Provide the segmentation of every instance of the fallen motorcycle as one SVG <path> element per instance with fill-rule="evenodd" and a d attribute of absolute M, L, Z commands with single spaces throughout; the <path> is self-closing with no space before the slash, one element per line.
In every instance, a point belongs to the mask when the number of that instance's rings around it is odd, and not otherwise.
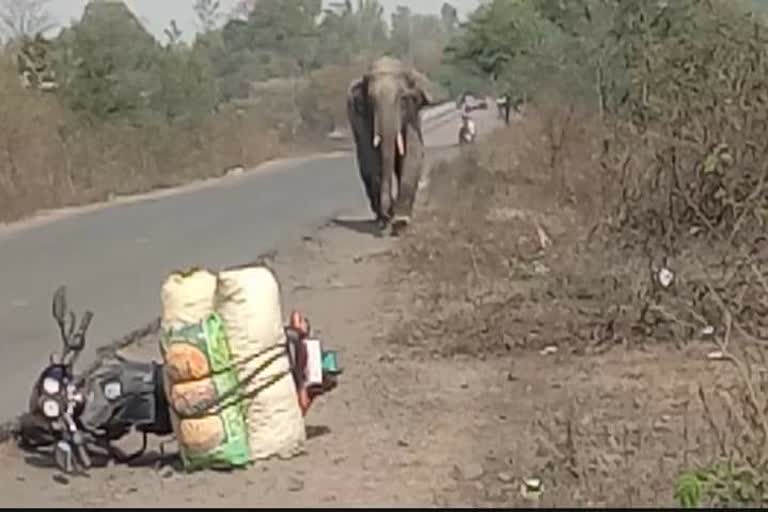
<path fill-rule="evenodd" d="M 172 433 L 169 408 L 163 386 L 162 365 L 154 362 L 141 362 L 131 361 L 119 356 L 100 365 L 91 374 L 81 375 L 75 374 L 75 364 L 85 346 L 86 334 L 93 315 L 89 310 L 85 312 L 76 330 L 76 315 L 67 309 L 66 288 L 60 287 L 53 295 L 53 316 L 59 327 L 63 348 L 61 354 L 52 354 L 48 365 L 36 381 L 29 400 L 29 409 L 19 420 L 17 437 L 21 447 L 36 449 L 52 446 L 55 463 L 64 473 L 74 473 L 78 468 L 87 469 L 92 466 L 91 455 L 98 451 L 109 458 L 122 462 L 127 462 L 141 456 L 146 449 L 148 434 L 167 435 Z M 112 444 L 134 430 L 143 434 L 142 446 L 136 453 L 126 454 Z"/>
<path fill-rule="evenodd" d="M 57 467 L 66 474 L 75 473 L 92 467 L 91 455 L 99 454 L 122 463 L 136 459 L 146 451 L 149 434 L 163 436 L 173 434 L 170 410 L 164 387 L 163 365 L 155 362 L 137 362 L 115 355 L 113 360 L 103 362 L 93 371 L 85 375 L 76 375 L 74 366 L 85 345 L 86 333 L 94 314 L 86 310 L 76 330 L 76 314 L 67 310 L 66 287 L 60 287 L 54 294 L 52 308 L 54 317 L 59 327 L 63 348 L 61 354 L 51 354 L 50 362 L 36 381 L 29 400 L 29 410 L 19 418 L 15 434 L 20 447 L 28 449 L 53 448 L 53 457 Z M 302 412 L 306 414 L 314 399 L 336 388 L 337 376 L 341 373 L 335 351 L 322 351 L 319 341 L 311 340 L 309 322 L 295 311 L 285 329 L 288 352 Z M 134 431 L 142 433 L 142 446 L 136 453 L 127 454 L 112 444 Z"/>

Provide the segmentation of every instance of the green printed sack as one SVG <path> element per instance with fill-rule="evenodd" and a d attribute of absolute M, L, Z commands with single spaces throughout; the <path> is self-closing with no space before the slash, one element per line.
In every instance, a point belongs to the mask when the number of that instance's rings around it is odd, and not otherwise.
<path fill-rule="evenodd" d="M 198 323 L 165 330 L 160 343 L 165 366 L 166 390 L 174 422 L 174 427 L 184 465 L 187 470 L 240 467 L 248 464 L 251 458 L 245 417 L 240 398 L 240 385 L 236 374 L 232 367 L 231 354 L 221 318 L 214 312 Z"/>

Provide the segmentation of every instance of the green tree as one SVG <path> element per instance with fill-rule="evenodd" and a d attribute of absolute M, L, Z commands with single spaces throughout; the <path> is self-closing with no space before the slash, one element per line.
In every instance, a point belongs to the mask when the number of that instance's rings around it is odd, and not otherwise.
<path fill-rule="evenodd" d="M 221 6 L 219 0 L 195 0 L 193 6 L 200 28 L 203 33 L 208 33 L 218 28 L 222 17 Z"/>
<path fill-rule="evenodd" d="M 449 62 L 462 68 L 480 73 L 496 81 L 500 77 L 516 57 L 530 53 L 542 40 L 547 29 L 546 22 L 529 2 L 505 0 L 493 0 L 481 5 L 470 17 L 461 37 L 455 40 L 445 51 Z"/>
<path fill-rule="evenodd" d="M 168 27 L 164 28 L 164 34 L 167 40 L 167 44 L 170 46 L 177 46 L 181 44 L 182 40 L 183 33 L 179 28 L 175 20 L 171 20 Z"/>
<path fill-rule="evenodd" d="M 352 42 L 358 50 L 358 54 L 370 57 L 375 55 L 382 54 L 388 42 L 387 29 L 384 17 L 384 8 L 378 0 L 358 0 L 354 16 L 354 35 Z"/>
<path fill-rule="evenodd" d="M 325 10 L 319 27 L 320 37 L 318 55 L 318 61 L 320 65 L 348 63 L 357 50 L 354 46 L 353 40 L 355 36 L 354 13 L 351 0 L 347 0 L 343 2 L 331 2 Z"/>
<path fill-rule="evenodd" d="M 253 7 L 246 20 L 232 20 L 225 25 L 223 34 L 225 43 L 228 49 L 235 51 L 246 49 L 253 51 L 260 50 L 275 54 L 278 59 L 292 61 L 300 72 L 316 67 L 316 62 L 319 34 L 316 21 L 322 11 L 322 0 L 260 0 Z"/>
<path fill-rule="evenodd" d="M 161 116 L 168 121 L 174 121 L 179 119 L 198 120 L 203 118 L 214 110 L 219 100 L 219 95 L 211 62 L 205 54 L 183 46 L 169 46 L 157 57 L 154 73 L 157 82 L 148 97 L 149 101 L 148 108 L 155 116 Z"/>
<path fill-rule="evenodd" d="M 155 40 L 128 9 L 121 3 L 92 3 L 87 6 L 81 21 L 62 34 L 54 44 L 61 47 L 58 75 L 66 86 L 60 89 L 74 110 L 100 117 L 135 113 L 147 104 L 146 98 L 157 85 L 157 76 L 154 69 L 160 49 Z"/>
<path fill-rule="evenodd" d="M 455 34 L 459 27 L 459 22 L 458 11 L 454 6 L 447 2 L 442 5 L 440 16 L 445 32 L 450 35 Z"/>
<path fill-rule="evenodd" d="M 388 42 L 386 26 L 383 17 L 383 8 L 377 0 L 358 0 L 354 6 L 352 0 L 345 0 L 341 2 L 331 2 L 324 11 L 322 20 L 319 26 L 319 39 L 318 64 L 342 64 L 351 62 L 355 56 L 367 59 L 384 53 Z"/>
<path fill-rule="evenodd" d="M 630 32 L 621 28 L 621 20 L 632 18 L 632 12 L 665 4 L 641 0 L 493 0 L 481 5 L 458 31 L 446 51 L 446 68 L 442 72 L 443 81 L 464 82 L 470 74 L 485 76 L 490 80 L 496 93 L 509 92 L 515 95 L 534 95 L 539 91 L 558 88 L 570 97 L 592 102 L 602 111 L 615 108 L 621 93 L 628 85 L 626 74 L 622 72 L 626 55 L 625 46 L 619 39 Z"/>
<path fill-rule="evenodd" d="M 440 67 L 444 48 L 449 40 L 450 36 L 446 29 L 445 22 L 439 16 L 415 14 L 407 7 L 400 6 L 392 15 L 389 48 L 390 53 L 401 58 L 424 72 L 433 73 Z"/>
<path fill-rule="evenodd" d="M 390 50 L 397 55 L 412 61 L 413 28 L 413 17 L 410 8 L 405 6 L 398 6 L 395 11 L 391 16 L 390 31 Z"/>

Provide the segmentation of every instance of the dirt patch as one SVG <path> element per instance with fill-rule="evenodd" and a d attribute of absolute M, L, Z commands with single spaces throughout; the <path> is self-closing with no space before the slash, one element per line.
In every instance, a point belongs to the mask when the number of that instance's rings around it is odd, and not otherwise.
<path fill-rule="evenodd" d="M 697 384 L 702 378 L 707 386 L 726 379 L 723 366 L 706 362 L 702 354 L 655 349 L 645 353 L 618 352 L 593 357 L 546 356 L 526 351 L 515 351 L 507 357 L 484 361 L 463 357 L 404 365 L 397 371 L 398 385 L 390 385 L 390 410 L 406 410 L 415 425 L 423 426 L 418 433 L 411 430 L 405 438 L 415 446 L 424 443 L 430 447 L 428 457 L 443 482 L 436 499 L 440 506 L 653 506 L 672 506 L 675 479 L 694 459 L 707 456 L 712 444 L 697 397 Z M 525 481 L 534 478 L 542 481 L 542 495 L 534 500 L 521 491 Z"/>

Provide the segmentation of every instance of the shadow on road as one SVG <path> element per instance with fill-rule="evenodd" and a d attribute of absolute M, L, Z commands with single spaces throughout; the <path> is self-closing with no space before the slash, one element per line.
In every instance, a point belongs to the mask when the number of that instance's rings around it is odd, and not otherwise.
<path fill-rule="evenodd" d="M 381 237 L 381 231 L 376 221 L 371 219 L 348 219 L 336 218 L 331 220 L 333 224 L 358 233 L 372 235 L 377 237 Z"/>
<path fill-rule="evenodd" d="M 310 440 L 324 436 L 331 433 L 331 429 L 329 427 L 322 425 L 315 426 L 311 425 L 306 425 L 306 435 L 308 440 Z"/>

